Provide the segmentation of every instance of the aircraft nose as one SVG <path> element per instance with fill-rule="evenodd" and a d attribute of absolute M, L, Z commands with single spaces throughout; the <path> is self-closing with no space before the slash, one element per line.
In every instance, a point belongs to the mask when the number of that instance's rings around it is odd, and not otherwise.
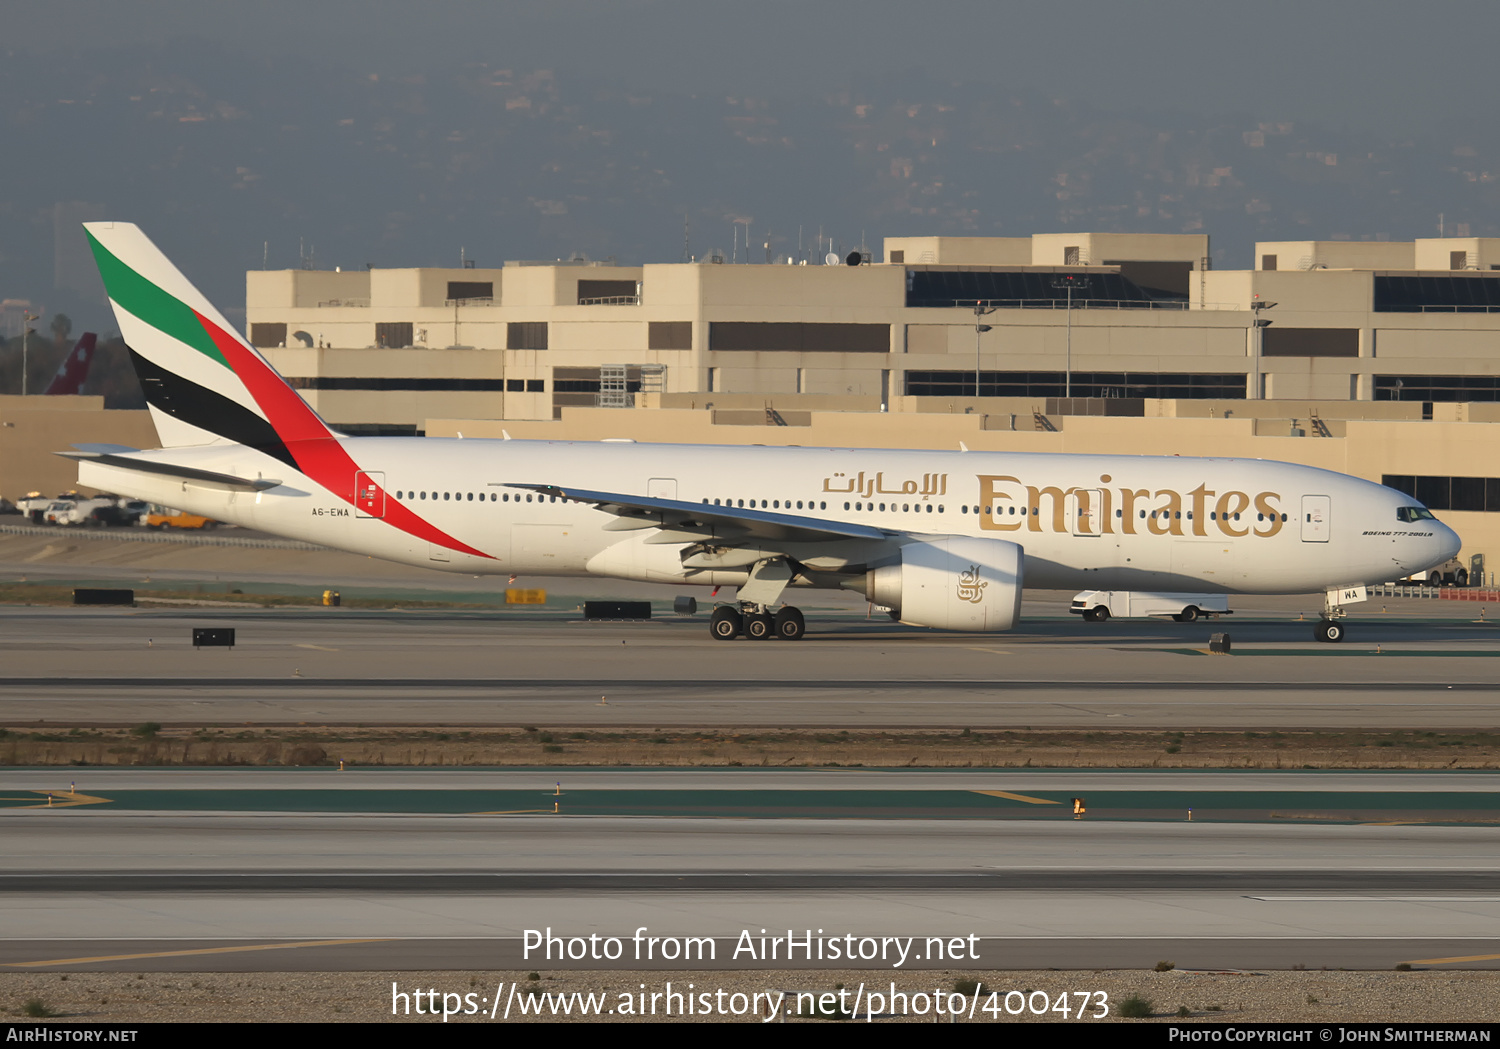
<path fill-rule="evenodd" d="M 1442 545 L 1441 549 L 1443 562 L 1449 560 L 1457 556 L 1462 547 L 1461 537 L 1450 527 L 1439 522 L 1439 538 Z"/>

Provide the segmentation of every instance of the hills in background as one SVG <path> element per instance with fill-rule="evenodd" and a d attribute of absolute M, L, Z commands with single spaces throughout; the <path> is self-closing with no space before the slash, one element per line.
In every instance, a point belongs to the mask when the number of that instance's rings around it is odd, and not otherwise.
<path fill-rule="evenodd" d="M 180 40 L 157 46 L 101 49 L 66 60 L 17 51 L 0 60 L 0 299 L 22 299 L 71 316 L 76 328 L 113 329 L 75 223 L 96 214 L 138 222 L 234 320 L 242 316 L 244 270 L 256 268 L 459 265 L 460 253 L 484 266 L 507 260 L 572 257 L 669 263 L 690 256 L 718 250 L 744 261 L 821 256 L 893 235 L 1023 236 L 1052 231 L 1209 232 L 1217 267 L 1248 267 L 1256 239 L 1405 239 L 1439 234 L 1500 235 L 1500 136 L 1488 127 L 1404 137 L 1285 121 L 1254 111 L 1212 117 L 1164 110 L 1122 111 L 1063 94 L 906 74 L 855 78 L 844 91 L 759 97 L 729 94 L 707 83 L 676 91 L 639 91 L 607 78 L 477 64 L 389 74 Z"/>

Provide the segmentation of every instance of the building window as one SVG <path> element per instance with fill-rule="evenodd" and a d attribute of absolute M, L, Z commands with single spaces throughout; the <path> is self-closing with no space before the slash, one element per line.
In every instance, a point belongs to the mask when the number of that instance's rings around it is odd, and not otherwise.
<path fill-rule="evenodd" d="M 525 386 L 525 380 L 521 379 L 508 379 L 506 382 L 506 392 L 524 392 Z"/>
<path fill-rule="evenodd" d="M 1317 328 L 1287 328 L 1274 326 L 1262 329 L 1262 357 L 1358 357 L 1359 329 Z"/>
<path fill-rule="evenodd" d="M 1278 259 L 1277 255 L 1271 254 L 1264 254 L 1261 259 L 1261 269 L 1264 271 L 1276 271 Z"/>
<path fill-rule="evenodd" d="M 1139 288 L 1149 296 L 1159 298 L 1188 298 L 1194 264 L 1188 261 L 1112 260 L 1106 259 L 1103 264 L 1107 266 L 1118 266 L 1122 278 Z"/>
<path fill-rule="evenodd" d="M 548 323 L 543 322 L 509 322 L 507 329 L 507 349 L 516 350 L 548 350 Z"/>
<path fill-rule="evenodd" d="M 888 353 L 890 349 L 890 325 L 868 324 L 777 322 L 710 322 L 709 350 L 720 351 L 776 352 Z"/>
<path fill-rule="evenodd" d="M 528 379 L 526 382 L 526 392 L 531 393 L 540 393 L 545 392 L 545 380 L 539 379 Z"/>
<path fill-rule="evenodd" d="M 376 342 L 378 346 L 385 348 L 399 348 L 413 346 L 414 326 L 411 322 L 385 322 L 376 324 Z"/>
<path fill-rule="evenodd" d="M 1500 278 L 1480 273 L 1445 276 L 1426 275 L 1418 276 L 1377 275 L 1374 279 L 1374 309 L 1378 312 L 1500 312 Z"/>
<path fill-rule="evenodd" d="M 1213 374 L 1197 373 L 1099 373 L 1073 371 L 1071 384 L 1074 397 L 1113 399 L 1162 398 L 1175 399 L 1242 399 L 1246 397 L 1246 376 L 1242 373 Z M 1060 398 L 1064 396 L 1066 375 L 1062 372 L 980 372 L 980 396 Z M 973 396 L 975 388 L 975 373 L 970 371 L 907 371 L 905 375 L 905 393 L 910 396 Z"/>
<path fill-rule="evenodd" d="M 904 250 L 892 250 L 889 254 L 889 262 L 893 264 L 904 264 Z"/>
<path fill-rule="evenodd" d="M 1397 400 L 1430 402 L 1500 402 L 1500 376 L 1486 375 L 1436 376 L 1390 375 L 1376 375 L 1375 380 L 1375 399 L 1380 400 Z"/>
<path fill-rule="evenodd" d="M 992 305 L 1019 308 L 1066 308 L 1069 298 L 1065 291 L 1054 287 L 1056 274 L 1021 270 L 907 270 L 907 307 L 971 308 L 978 299 Z M 1077 309 L 1098 305 L 1110 308 L 1187 309 L 1186 275 L 1190 270 L 1189 264 L 1183 263 L 1172 281 L 1178 281 L 1182 290 L 1180 296 L 1158 287 L 1154 290 L 1143 288 L 1122 273 L 1098 272 L 1088 274 L 1088 289 L 1075 289 L 1071 297 L 1072 308 Z M 1162 284 L 1171 283 L 1165 276 L 1151 276 Z"/>
<path fill-rule="evenodd" d="M 310 377 L 286 377 L 285 382 L 294 389 L 313 390 L 428 392 L 499 392 L 502 388 L 502 381 L 490 379 L 452 379 L 377 377 L 314 376 Z"/>
<path fill-rule="evenodd" d="M 285 344 L 287 336 L 287 323 L 253 323 L 251 327 L 251 344 L 257 347 L 268 348 L 280 347 Z"/>
<path fill-rule="evenodd" d="M 653 321 L 648 324 L 648 348 L 652 350 L 692 350 L 692 321 L 667 321 L 661 322 Z"/>
<path fill-rule="evenodd" d="M 493 283 L 486 281 L 448 281 L 447 286 L 447 299 L 451 302 L 461 302 L 469 300 L 484 300 L 489 301 L 493 299 Z"/>
<path fill-rule="evenodd" d="M 1441 511 L 1500 512 L 1500 478 L 1393 475 L 1383 475 L 1382 484 L 1415 498 L 1429 509 Z"/>
<path fill-rule="evenodd" d="M 577 286 L 577 303 L 581 305 L 632 305 L 638 303 L 638 284 L 633 280 L 579 280 Z"/>

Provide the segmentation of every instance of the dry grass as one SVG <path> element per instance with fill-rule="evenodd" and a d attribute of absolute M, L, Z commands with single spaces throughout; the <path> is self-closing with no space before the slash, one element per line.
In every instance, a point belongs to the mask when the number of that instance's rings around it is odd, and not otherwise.
<path fill-rule="evenodd" d="M 105 726 L 64 725 L 37 732 L 33 726 L 0 728 L 0 766 L 301 766 L 346 764 L 350 766 L 841 767 L 984 767 L 1338 769 L 1491 769 L 1500 767 L 1500 733 L 1399 731 L 1165 732 L 1013 730 L 1002 731 L 824 730 L 673 730 L 545 728 L 270 726 L 177 725 Z"/>

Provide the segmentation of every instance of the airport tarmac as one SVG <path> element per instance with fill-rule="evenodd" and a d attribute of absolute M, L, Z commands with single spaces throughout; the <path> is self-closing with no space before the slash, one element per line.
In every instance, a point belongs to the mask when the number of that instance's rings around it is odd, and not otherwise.
<path fill-rule="evenodd" d="M 630 936 L 641 927 L 660 937 L 714 937 L 730 968 L 766 960 L 735 958 L 730 948 L 744 930 L 823 929 L 830 935 L 969 937 L 983 967 L 1138 967 L 1168 956 L 1184 967 L 1390 967 L 1402 962 L 1488 968 L 1500 961 L 1500 826 L 1187 818 L 1187 805 L 1209 794 L 1274 794 L 1316 805 L 1355 794 L 1378 800 L 1466 796 L 1492 809 L 1497 774 L 1191 773 L 957 770 L 916 772 L 475 770 L 449 771 L 76 770 L 78 795 L 98 801 L 137 791 L 171 795 L 151 809 L 12 807 L 0 811 L 7 847 L 0 883 L 0 966 L 11 969 L 316 970 L 523 968 L 540 964 L 522 953 L 526 930 L 552 928 L 558 936 Z M 925 794 L 939 808 L 964 793 L 994 807 L 937 818 L 827 818 L 814 805 L 801 817 L 575 816 L 545 808 L 585 792 L 779 793 L 804 800 L 835 787 L 847 792 Z M 1185 804 L 1176 821 L 1073 816 L 1058 800 L 1075 790 L 1100 799 L 1131 790 L 1171 794 Z M 431 811 L 447 792 L 527 791 L 535 809 L 505 812 Z M 4 795 L 58 788 L 64 770 L 16 770 L 0 776 Z M 425 797 L 426 811 L 372 812 L 348 800 L 361 793 L 378 805 L 397 794 Z M 299 796 L 295 809 L 235 810 L 233 797 Z M 1036 820 L 997 818 L 1006 806 L 1041 812 Z M 599 968 L 598 959 L 553 960 L 546 967 Z M 912 966 L 950 964 L 952 958 L 926 958 Z"/>
<path fill-rule="evenodd" d="M 1343 645 L 1318 644 L 1290 610 L 1248 610 L 1233 622 L 1181 624 L 1151 620 L 1087 624 L 1067 615 L 1033 616 L 1011 635 L 976 636 L 915 629 L 849 611 L 822 614 L 802 642 L 713 641 L 702 615 L 635 622 L 589 622 L 576 612 L 173 609 L 0 608 L 0 724 L 355 724 L 724 726 L 1221 729 L 1340 728 L 1489 729 L 1500 630 L 1457 601 L 1407 601 L 1395 610 L 1356 618 Z M 192 629 L 204 626 L 233 627 L 235 648 L 193 650 Z M 1210 634 L 1231 632 L 1233 655 L 1209 655 Z"/>

